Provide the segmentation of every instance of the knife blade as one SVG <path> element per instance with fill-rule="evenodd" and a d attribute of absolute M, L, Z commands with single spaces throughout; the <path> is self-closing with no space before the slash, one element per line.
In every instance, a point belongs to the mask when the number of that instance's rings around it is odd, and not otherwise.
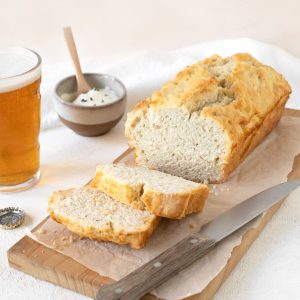
<path fill-rule="evenodd" d="M 199 230 L 166 250 L 158 256 L 131 273 L 119 281 L 115 283 L 101 287 L 98 292 L 96 298 L 98 300 L 133 300 L 138 299 L 154 289 L 178 273 L 209 252 L 216 244 L 271 207 L 286 196 L 300 185 L 300 179 L 288 181 L 269 188 L 251 197 L 230 209 L 205 225 Z"/>

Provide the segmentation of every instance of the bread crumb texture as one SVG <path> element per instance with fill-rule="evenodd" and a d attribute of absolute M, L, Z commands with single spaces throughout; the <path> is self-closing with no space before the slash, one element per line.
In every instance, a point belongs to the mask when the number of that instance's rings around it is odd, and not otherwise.
<path fill-rule="evenodd" d="M 276 125 L 280 118 L 291 90 L 290 86 L 283 76 L 270 67 L 263 64 L 247 53 L 240 53 L 226 58 L 215 55 L 187 67 L 172 80 L 164 84 L 160 90 L 155 92 L 148 98 L 139 103 L 132 112 L 128 113 L 125 132 L 130 145 L 135 151 L 137 163 L 151 168 L 199 182 L 223 182 L 229 174 Z"/>
<path fill-rule="evenodd" d="M 95 176 L 90 185 L 104 192 L 117 200 L 130 205 L 138 209 L 151 211 L 155 215 L 168 218 L 179 219 L 190 213 L 202 211 L 209 191 L 207 186 L 186 179 L 143 167 L 131 166 L 127 166 L 123 164 L 111 164 L 107 165 L 99 165 Z"/>
<path fill-rule="evenodd" d="M 138 210 L 122 203 L 114 200 L 107 195 L 93 188 L 84 187 L 79 189 L 70 189 L 53 193 L 48 202 L 48 210 L 52 218 L 58 222 L 64 224 L 71 231 L 82 237 L 86 237 L 92 239 L 110 241 L 120 244 L 128 244 L 134 248 L 139 248 L 143 247 L 147 239 L 152 233 L 159 221 L 159 218 L 147 211 Z"/>

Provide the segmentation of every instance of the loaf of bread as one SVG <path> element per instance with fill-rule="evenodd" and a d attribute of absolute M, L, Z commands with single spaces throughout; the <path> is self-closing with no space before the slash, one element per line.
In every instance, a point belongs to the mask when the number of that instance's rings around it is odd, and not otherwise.
<path fill-rule="evenodd" d="M 147 210 L 158 216 L 175 219 L 180 219 L 191 213 L 199 212 L 203 209 L 209 190 L 207 186 L 202 184 L 196 183 L 185 179 L 142 167 L 133 167 L 120 164 L 112 164 L 108 165 L 101 165 L 97 166 L 97 171 L 95 176 L 91 183 L 91 186 L 98 189 L 112 197 L 114 199 L 142 210 Z"/>
<path fill-rule="evenodd" d="M 143 247 L 159 222 L 159 217 L 147 211 L 138 210 L 113 199 L 107 195 L 93 188 L 86 187 L 78 189 L 70 189 L 53 193 L 48 202 L 48 210 L 52 218 L 56 221 L 63 224 L 71 231 L 82 237 L 86 237 L 94 240 L 105 241 L 111 241 L 120 244 L 128 244 L 133 248 L 139 248 Z"/>
<path fill-rule="evenodd" d="M 236 54 L 225 59 L 215 55 L 186 68 L 176 76 L 176 79 L 168 82 L 158 91 L 138 104 L 133 111 L 128 114 L 125 131 L 130 147 L 134 149 L 137 163 L 144 166 L 195 181 L 222 182 L 263 139 L 277 124 L 284 110 L 285 104 L 291 92 L 291 88 L 285 79 L 271 67 L 264 65 L 248 54 Z"/>

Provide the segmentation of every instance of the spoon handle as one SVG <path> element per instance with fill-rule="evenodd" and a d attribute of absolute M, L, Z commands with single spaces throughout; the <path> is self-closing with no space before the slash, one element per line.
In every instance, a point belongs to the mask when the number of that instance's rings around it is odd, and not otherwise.
<path fill-rule="evenodd" d="M 67 27 L 63 28 L 65 40 L 68 47 L 69 52 L 73 62 L 76 72 L 77 83 L 78 87 L 77 86 L 78 92 L 79 94 L 88 92 L 90 90 L 90 86 L 89 85 L 86 81 L 82 72 L 78 54 L 73 36 L 72 31 L 70 27 Z"/>

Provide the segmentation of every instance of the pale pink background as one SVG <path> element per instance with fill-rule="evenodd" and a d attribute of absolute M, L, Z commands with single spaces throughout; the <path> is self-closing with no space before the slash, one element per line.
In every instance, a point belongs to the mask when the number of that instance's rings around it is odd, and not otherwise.
<path fill-rule="evenodd" d="M 300 9 L 300 2 L 296 0 L 206 0 L 118 0 L 55 0 L 51 1 L 31 0 L 0 0 L 0 48 L 9 45 L 23 45 L 36 50 L 43 56 L 44 63 L 61 61 L 67 59 L 67 52 L 62 38 L 61 27 L 68 25 L 72 25 L 79 47 L 80 54 L 84 57 L 92 57 L 111 60 L 117 56 L 123 57 L 147 50 L 164 50 L 177 48 L 219 38 L 249 37 L 277 45 L 300 58 L 300 43 L 298 42 L 300 29 L 299 15 Z"/>

